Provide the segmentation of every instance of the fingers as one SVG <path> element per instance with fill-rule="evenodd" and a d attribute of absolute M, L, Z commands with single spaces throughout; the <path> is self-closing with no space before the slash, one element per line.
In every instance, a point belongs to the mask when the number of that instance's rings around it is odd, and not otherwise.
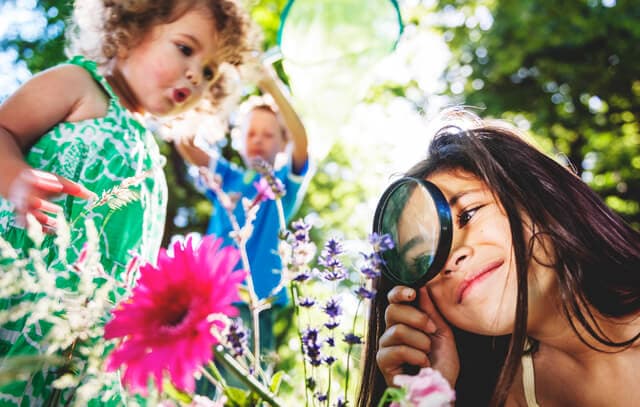
<path fill-rule="evenodd" d="M 76 183 L 65 178 L 57 175 L 58 180 L 62 186 L 62 190 L 60 192 L 74 196 L 78 198 L 85 199 L 92 199 L 97 197 L 96 194 L 86 188 L 80 184 Z"/>
<path fill-rule="evenodd" d="M 418 296 L 419 299 L 418 304 L 419 308 L 425 311 L 429 318 L 435 325 L 438 331 L 445 332 L 449 332 L 450 328 L 448 324 L 444 319 L 434 303 L 431 297 L 431 295 L 427 288 L 424 286 L 419 289 Z"/>
<path fill-rule="evenodd" d="M 412 328 L 406 325 L 398 324 L 388 328 L 379 339 L 379 347 L 391 347 L 400 345 L 404 345 L 421 351 L 426 354 L 430 351 L 431 345 L 431 338 L 423 332 Z"/>
<path fill-rule="evenodd" d="M 26 225 L 25 214 L 31 214 L 41 224 L 46 232 L 52 232 L 56 226 L 55 216 L 61 214 L 62 208 L 48 200 L 54 195 L 67 194 L 85 199 L 95 197 L 95 194 L 88 190 L 83 186 L 60 176 L 44 171 L 29 168 L 22 171 L 18 177 L 14 180 L 10 188 L 8 198 L 13 204 L 18 215 L 16 220 L 19 225 Z"/>
<path fill-rule="evenodd" d="M 48 201 L 44 199 L 33 196 L 28 197 L 28 208 L 31 210 L 37 210 L 53 214 L 59 213 L 63 210 L 59 206 Z"/>
<path fill-rule="evenodd" d="M 79 184 L 57 175 L 43 171 L 34 169 L 24 170 L 21 176 L 23 182 L 32 186 L 33 189 L 43 192 L 47 195 L 65 193 L 79 198 L 86 199 L 94 198 L 95 194 Z"/>
<path fill-rule="evenodd" d="M 436 326 L 427 313 L 415 306 L 412 302 L 415 298 L 416 292 L 412 288 L 401 286 L 395 286 L 388 294 L 388 299 L 390 304 L 385 311 L 385 323 L 388 328 L 397 324 L 403 324 L 428 334 L 435 332 Z"/>
<path fill-rule="evenodd" d="M 423 367 L 429 367 L 430 365 L 429 359 L 425 353 L 416 349 L 406 346 L 400 346 L 381 348 L 376 355 L 376 362 L 388 385 L 393 386 L 393 376 L 404 373 L 404 367 L 408 365 Z"/>

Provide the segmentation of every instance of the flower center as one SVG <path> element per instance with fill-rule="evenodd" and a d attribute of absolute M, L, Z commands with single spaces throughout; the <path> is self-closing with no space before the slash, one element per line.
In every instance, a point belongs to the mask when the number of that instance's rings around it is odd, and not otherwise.
<path fill-rule="evenodd" d="M 189 296 L 181 293 L 174 293 L 171 295 L 167 296 L 161 315 L 162 325 L 172 328 L 180 325 L 185 320 L 190 310 L 191 306 Z"/>

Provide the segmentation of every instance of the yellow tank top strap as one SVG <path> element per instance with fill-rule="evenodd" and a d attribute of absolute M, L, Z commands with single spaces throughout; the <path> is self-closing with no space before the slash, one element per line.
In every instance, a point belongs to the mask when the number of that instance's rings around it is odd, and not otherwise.
<path fill-rule="evenodd" d="M 539 407 L 536 399 L 535 392 L 535 377 L 533 360 L 531 351 L 523 355 L 521 360 L 522 362 L 522 375 L 524 394 L 527 406 L 530 407 Z M 525 349 L 530 349 L 530 345 L 528 341 L 525 344 Z"/>

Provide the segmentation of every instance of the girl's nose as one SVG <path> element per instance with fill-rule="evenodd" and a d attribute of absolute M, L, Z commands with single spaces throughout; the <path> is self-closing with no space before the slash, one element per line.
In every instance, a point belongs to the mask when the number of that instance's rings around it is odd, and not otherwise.
<path fill-rule="evenodd" d="M 464 245 L 456 248 L 451 252 L 443 270 L 443 274 L 447 275 L 457 271 L 461 268 L 467 259 L 471 256 L 472 252 L 471 247 Z"/>
<path fill-rule="evenodd" d="M 191 69 L 189 69 L 186 74 L 186 77 L 189 82 L 193 85 L 195 86 L 198 85 L 199 80 L 198 75 Z"/>

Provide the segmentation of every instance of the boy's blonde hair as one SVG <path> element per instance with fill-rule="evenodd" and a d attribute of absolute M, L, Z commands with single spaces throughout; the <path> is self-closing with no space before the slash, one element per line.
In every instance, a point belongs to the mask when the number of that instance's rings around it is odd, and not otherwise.
<path fill-rule="evenodd" d="M 107 69 L 109 64 L 118 54 L 120 50 L 133 48 L 153 26 L 174 21 L 193 8 L 199 8 L 208 12 L 218 33 L 217 38 L 219 53 L 218 66 L 227 65 L 237 68 L 247 62 L 258 49 L 259 35 L 246 11 L 237 0 L 75 0 L 74 12 L 68 33 L 69 42 L 67 53 L 71 55 L 81 54 Z M 228 79 L 224 73 L 220 73 L 211 87 L 207 99 L 216 106 L 229 94 L 227 85 Z M 217 71 L 224 72 L 218 67 Z"/>

